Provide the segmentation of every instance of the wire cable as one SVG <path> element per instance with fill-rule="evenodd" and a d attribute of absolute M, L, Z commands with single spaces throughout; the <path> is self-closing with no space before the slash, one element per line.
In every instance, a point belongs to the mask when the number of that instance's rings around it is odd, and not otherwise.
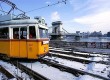
<path fill-rule="evenodd" d="M 26 12 L 20 9 L 15 4 L 8 0 L 0 0 L 1 1 L 5 3 L 6 3 L 12 7 L 10 11 L 6 12 L 4 10 L 2 10 L 2 8 L 1 9 L 0 11 L 7 14 L 10 14 L 12 10 L 13 11 L 14 9 L 18 10 L 22 12 L 22 16 L 27 17 L 25 14 L 30 12 L 32 12 L 37 10 L 39 10 L 44 8 L 51 7 L 51 6 L 57 5 L 57 4 L 64 3 L 66 4 L 67 0 L 58 1 L 58 2 L 49 5 L 47 5 L 43 7 L 37 8 L 37 9 L 35 9 Z M 12 14 L 12 15 L 17 16 L 18 15 Z M 19 15 L 21 15 L 20 13 Z M 1 6 L 2 7 L 2 6 Z M 14 12 L 13 12 L 14 13 Z"/>
<path fill-rule="evenodd" d="M 63 1 L 59 1 L 55 3 L 48 5 L 46 5 L 46 6 L 35 9 L 25 12 L 26 13 L 32 12 L 38 10 L 49 7 L 62 3 L 65 3 L 66 5 L 67 0 L 61 0 Z"/>
<path fill-rule="evenodd" d="M 9 10 L 8 15 L 12 10 L 16 9 L 24 13 L 26 13 L 24 11 L 18 8 L 15 4 L 8 0 L 0 0 L 1 1 L 5 3 L 6 3 L 12 7 L 10 11 Z"/>

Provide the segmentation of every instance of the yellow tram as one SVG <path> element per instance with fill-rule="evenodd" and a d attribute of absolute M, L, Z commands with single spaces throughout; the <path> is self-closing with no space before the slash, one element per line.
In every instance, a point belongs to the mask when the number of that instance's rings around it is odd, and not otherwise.
<path fill-rule="evenodd" d="M 9 14 L 8 17 L 6 15 L 4 19 L 3 17 L 2 19 L 1 17 L 0 24 L 0 56 L 4 57 L 5 56 L 7 58 L 22 58 L 33 59 L 37 59 L 42 56 L 48 53 L 49 51 L 49 43 L 48 32 L 48 28 L 46 24 L 44 19 L 41 17 L 37 17 L 34 19 L 16 19 L 8 18 L 9 17 Z M 7 19 L 5 19 L 6 17 L 7 17 Z"/>

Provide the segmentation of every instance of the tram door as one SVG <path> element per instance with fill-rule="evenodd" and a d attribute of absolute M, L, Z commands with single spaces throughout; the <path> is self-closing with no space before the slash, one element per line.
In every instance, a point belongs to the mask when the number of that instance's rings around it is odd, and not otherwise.
<path fill-rule="evenodd" d="M 26 58 L 27 56 L 27 27 L 22 27 L 18 28 L 13 28 L 13 40 L 11 42 L 11 53 L 12 51 L 11 55 L 14 57 L 21 58 Z"/>
<path fill-rule="evenodd" d="M 19 56 L 23 58 L 27 58 L 28 54 L 27 49 L 27 27 L 21 27 L 20 30 L 20 38 L 19 42 L 20 42 L 19 46 L 20 50 L 20 55 Z"/>
<path fill-rule="evenodd" d="M 19 57 L 19 28 L 11 28 L 12 34 L 13 38 L 12 36 L 11 45 L 11 52 L 10 56 L 15 57 Z"/>

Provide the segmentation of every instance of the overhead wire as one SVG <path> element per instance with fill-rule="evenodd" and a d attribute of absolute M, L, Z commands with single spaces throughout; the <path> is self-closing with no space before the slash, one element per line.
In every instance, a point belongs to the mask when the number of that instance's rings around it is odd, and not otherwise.
<path fill-rule="evenodd" d="M 20 11 L 25 15 L 27 13 L 31 12 L 45 8 L 53 6 L 61 3 L 65 3 L 66 5 L 67 0 L 62 0 L 52 4 L 49 4 L 45 6 L 35 9 L 31 10 L 26 12 L 18 8 L 15 4 L 8 0 L 0 0 L 1 1 L 6 3 L 11 6 L 12 6 L 11 10 L 8 12 L 5 11 L 1 9 L 0 11 L 8 14 L 13 10 L 15 9 Z M 18 15 L 13 14 L 12 15 L 16 16 Z M 1 4 L 0 6 L 2 7 Z M 13 11 L 13 13 L 14 13 L 14 12 Z"/>
<path fill-rule="evenodd" d="M 1 10 L 0 11 L 7 14 L 8 12 Z M 12 14 L 13 16 L 17 16 L 18 15 Z"/>
<path fill-rule="evenodd" d="M 17 7 L 16 4 L 15 4 L 8 0 L 0 0 L 1 1 L 5 3 L 6 3 L 12 7 L 10 10 L 9 12 L 8 10 L 8 15 L 12 10 L 16 9 L 24 13 L 25 13 L 25 12 Z"/>
<path fill-rule="evenodd" d="M 67 0 L 61 0 L 63 1 L 59 1 L 55 3 L 49 5 L 49 4 L 45 6 L 35 9 L 25 12 L 26 13 L 28 13 L 38 10 L 49 7 L 62 3 L 65 3 L 66 5 Z"/>

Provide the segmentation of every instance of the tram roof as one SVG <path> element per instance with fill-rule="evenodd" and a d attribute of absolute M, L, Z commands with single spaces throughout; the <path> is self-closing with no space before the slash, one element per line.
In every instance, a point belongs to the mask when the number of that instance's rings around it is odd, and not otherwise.
<path fill-rule="evenodd" d="M 0 22 L 0 26 L 7 25 L 14 25 L 27 24 L 38 24 L 38 20 L 34 19 L 17 19 L 19 20 L 14 20 L 4 21 Z"/>

